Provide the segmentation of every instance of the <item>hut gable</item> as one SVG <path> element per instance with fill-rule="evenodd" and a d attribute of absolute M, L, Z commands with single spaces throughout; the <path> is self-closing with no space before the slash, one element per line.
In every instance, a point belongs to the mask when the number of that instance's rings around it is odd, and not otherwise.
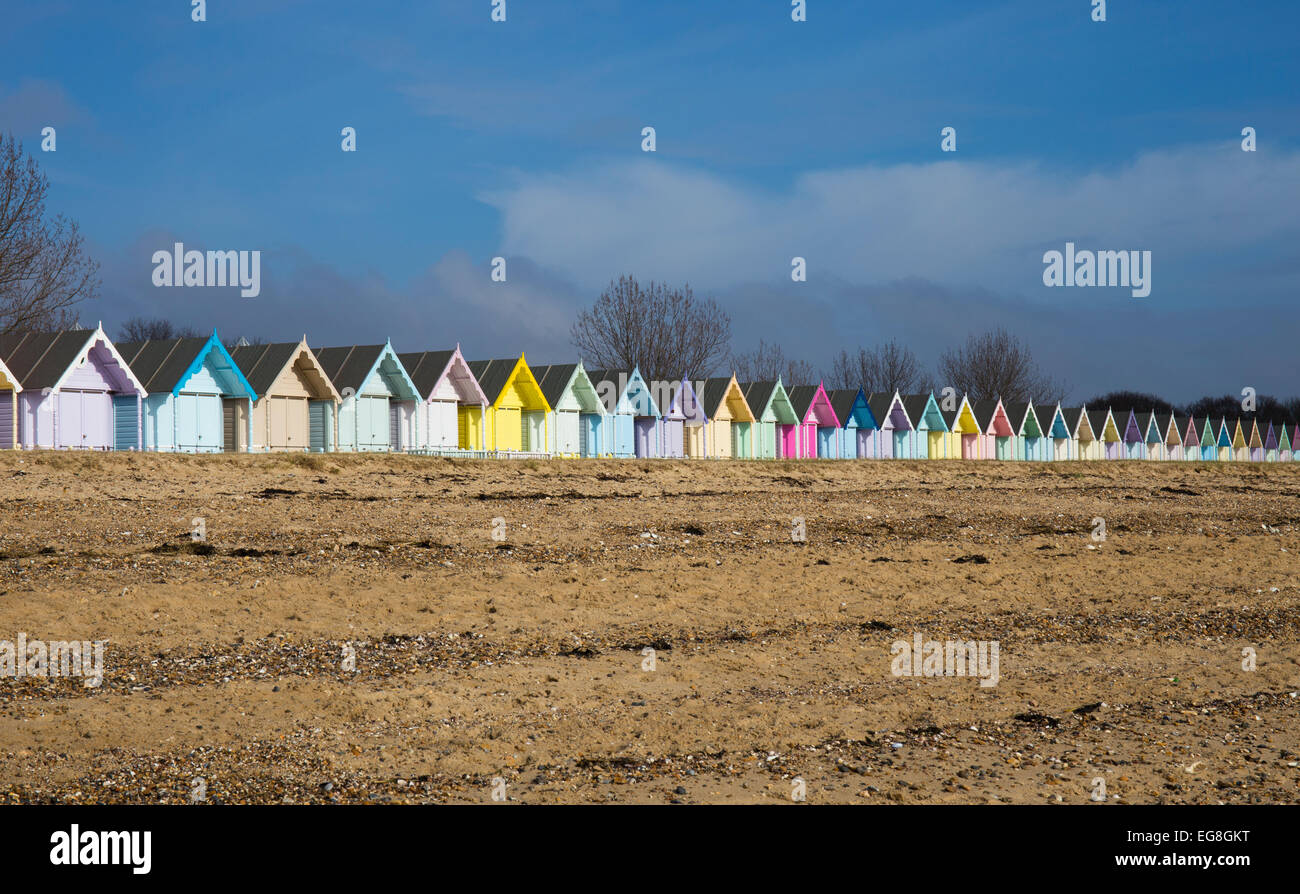
<path fill-rule="evenodd" d="M 819 427 L 840 427 L 840 422 L 826 393 L 823 386 L 820 384 L 816 386 L 806 385 L 792 387 L 788 392 L 790 404 L 798 419 L 805 424 L 814 423 Z"/>
<path fill-rule="evenodd" d="M 754 416 L 734 375 L 728 378 L 710 378 L 705 381 L 704 408 L 710 420 L 741 422 L 754 422 Z"/>
<path fill-rule="evenodd" d="M 398 357 L 417 389 L 424 401 L 447 400 L 469 405 L 489 404 L 490 402 L 457 345 L 454 350 L 399 353 Z"/>
<path fill-rule="evenodd" d="M 520 408 L 530 410 L 548 411 L 552 409 L 548 403 L 526 361 L 525 355 L 515 359 L 502 359 L 486 361 L 470 361 L 469 367 L 494 408 Z"/>
<path fill-rule="evenodd" d="M 255 393 L 262 396 L 271 394 L 334 401 L 341 399 L 329 378 L 304 340 L 297 343 L 280 343 L 237 347 L 229 353 Z"/>
<path fill-rule="evenodd" d="M 147 392 L 152 395 L 169 393 L 176 396 L 187 389 L 195 376 L 205 374 L 213 380 L 210 384 L 227 396 L 256 399 L 257 395 L 215 333 L 207 338 L 181 338 L 120 344 L 117 348 Z"/>
<path fill-rule="evenodd" d="M 982 433 L 999 437 L 1012 437 L 1015 433 L 1008 418 L 1001 400 L 979 400 L 974 402 L 973 407 L 976 420 L 980 424 Z"/>
<path fill-rule="evenodd" d="M 44 333 L 11 333 L 0 337 L 0 357 L 4 362 L 10 378 L 17 380 L 24 391 L 58 391 L 64 387 L 102 387 L 112 392 L 145 395 L 147 391 L 100 326 L 93 330 L 73 330 Z"/>
<path fill-rule="evenodd" d="M 876 429 L 876 422 L 868 404 L 865 393 L 860 389 L 836 389 L 827 393 L 838 418 L 842 420 L 843 425 L 847 426 L 852 422 L 858 429 Z"/>
<path fill-rule="evenodd" d="M 401 401 L 417 401 L 421 395 L 389 343 L 381 345 L 347 346 L 323 348 L 316 351 L 317 360 L 335 388 L 344 399 L 357 395 L 389 397 Z"/>

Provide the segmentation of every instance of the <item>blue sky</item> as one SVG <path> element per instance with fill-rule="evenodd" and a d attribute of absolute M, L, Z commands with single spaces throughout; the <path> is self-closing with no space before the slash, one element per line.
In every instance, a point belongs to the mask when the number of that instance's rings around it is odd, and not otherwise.
<path fill-rule="evenodd" d="M 791 23 L 788 2 L 507 2 L 507 22 L 490 22 L 491 0 L 407 3 L 209 0 L 206 22 L 192 22 L 188 0 L 111 4 L 10 1 L 0 42 L 0 126 L 37 150 L 42 126 L 58 128 L 57 153 L 37 153 L 53 184 L 50 207 L 79 221 L 103 270 L 103 297 L 82 316 L 111 330 L 135 313 L 238 334 L 330 344 L 391 340 L 402 350 L 462 345 L 473 357 L 518 353 L 543 362 L 572 359 L 567 331 L 575 313 L 620 273 L 690 284 L 730 309 L 737 352 L 765 338 L 822 367 L 833 353 L 897 335 L 929 363 L 969 332 L 1000 324 L 1028 338 L 1044 368 L 1071 383 L 1076 400 L 1118 386 L 1157 391 L 1176 401 L 1210 393 L 1298 393 L 1296 299 L 1300 278 L 1300 8 L 1288 2 L 1108 2 L 1106 23 L 1091 21 L 1091 1 L 808 3 L 808 22 Z M 153 288 L 151 254 L 180 240 L 189 248 L 262 250 L 263 294 L 244 300 L 235 290 Z M 1135 300 L 1127 290 L 1044 288 L 1042 254 L 1069 241 L 1083 248 L 1153 251 L 1152 296 Z M 790 282 L 790 257 L 807 257 L 809 282 Z M 489 281 L 490 258 L 508 258 L 508 282 Z M 958 152 L 940 152 L 940 128 L 957 128 Z M 343 126 L 357 128 L 358 152 L 339 151 Z M 641 127 L 657 128 L 657 153 L 641 152 Z M 1258 152 L 1241 152 L 1242 127 L 1257 128 Z"/>

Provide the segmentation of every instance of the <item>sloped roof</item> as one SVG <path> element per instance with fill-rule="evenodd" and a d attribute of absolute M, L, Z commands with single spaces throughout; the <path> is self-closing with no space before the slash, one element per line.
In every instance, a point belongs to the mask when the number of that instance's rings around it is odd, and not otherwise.
<path fill-rule="evenodd" d="M 904 407 L 909 417 L 915 422 L 925 415 L 926 410 L 929 403 L 930 395 L 927 394 L 923 395 L 905 395 L 901 396 Z"/>
<path fill-rule="evenodd" d="M 1062 407 L 1061 413 L 1071 437 L 1077 433 L 1080 417 L 1083 411 L 1081 407 L 1066 408 Z"/>
<path fill-rule="evenodd" d="M 490 402 L 495 402 L 500 396 L 506 386 L 515 367 L 519 363 L 519 358 L 505 358 L 503 359 L 472 361 L 468 364 L 484 393 Z"/>
<path fill-rule="evenodd" d="M 553 408 L 557 406 L 574 374 L 578 367 L 576 363 L 570 364 L 557 364 L 534 367 L 530 367 L 549 405 Z"/>
<path fill-rule="evenodd" d="M 759 382 L 739 383 L 741 390 L 754 413 L 761 415 L 766 408 L 776 388 L 777 381 L 765 381 Z"/>
<path fill-rule="evenodd" d="M 1008 402 L 1003 405 L 1009 422 L 1013 430 L 1016 434 L 1020 433 L 1026 420 L 1030 405 L 1028 402 Z"/>
<path fill-rule="evenodd" d="M 314 352 L 319 363 L 337 390 L 341 392 L 346 388 L 351 388 L 355 392 L 359 392 L 387 346 L 382 344 L 345 346 L 316 349 Z"/>
<path fill-rule="evenodd" d="M 704 394 L 701 396 L 706 414 L 711 418 L 715 416 L 719 407 L 725 398 L 729 387 L 732 381 L 732 377 L 716 377 L 705 380 Z"/>
<path fill-rule="evenodd" d="M 10 333 L 0 337 L 0 357 L 26 390 L 39 389 L 55 386 L 94 334 L 96 330 L 69 330 L 60 332 L 33 333 Z"/>
<path fill-rule="evenodd" d="M 867 396 L 868 405 L 878 424 L 882 424 L 891 411 L 894 396 L 892 393 L 874 392 Z"/>
<path fill-rule="evenodd" d="M 416 386 L 422 398 L 426 400 L 430 397 L 438 382 L 450 363 L 455 354 L 455 350 L 404 353 L 398 354 L 398 358 Z"/>
<path fill-rule="evenodd" d="M 149 393 L 170 392 L 176 388 L 181 378 L 193 365 L 209 342 L 210 338 L 197 337 L 146 341 L 115 345 L 137 378 Z"/>
<path fill-rule="evenodd" d="M 998 401 L 994 400 L 979 400 L 971 402 L 972 411 L 979 426 L 982 433 L 987 431 L 991 425 L 995 416 L 998 405 Z"/>
<path fill-rule="evenodd" d="M 238 346 L 230 352 L 232 358 L 256 393 L 260 395 L 266 394 L 280 373 L 295 356 L 302 343 L 289 342 L 271 344 Z"/>
<path fill-rule="evenodd" d="M 827 393 L 837 417 L 843 422 L 847 422 L 852 413 L 860 389 L 835 389 Z"/>
<path fill-rule="evenodd" d="M 1106 410 L 1088 410 L 1087 414 L 1091 428 L 1095 437 L 1100 440 L 1104 433 L 1108 411 Z"/>

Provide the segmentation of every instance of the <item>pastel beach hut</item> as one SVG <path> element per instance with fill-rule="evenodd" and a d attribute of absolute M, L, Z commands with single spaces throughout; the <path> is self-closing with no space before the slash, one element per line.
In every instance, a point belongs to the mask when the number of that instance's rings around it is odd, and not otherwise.
<path fill-rule="evenodd" d="M 867 394 L 869 408 L 879 424 L 878 458 L 906 459 L 911 458 L 912 424 L 899 393 L 876 392 Z"/>
<path fill-rule="evenodd" d="M 1176 414 L 1174 420 L 1176 426 L 1180 434 L 1180 443 L 1178 449 L 1178 458 L 1184 461 L 1197 461 L 1201 459 L 1198 424 L 1194 416 L 1190 415 L 1185 416 Z"/>
<path fill-rule="evenodd" d="M 670 414 L 681 416 L 681 443 L 675 447 L 669 429 L 665 426 L 665 455 L 694 458 L 707 457 L 706 442 L 706 429 L 708 418 L 704 408 L 702 396 L 704 381 L 694 383 L 684 376 L 679 382 L 675 383 L 669 406 Z"/>
<path fill-rule="evenodd" d="M 469 368 L 490 402 L 487 409 L 485 438 L 488 451 L 506 455 L 529 454 L 545 455 L 549 444 L 548 419 L 551 409 L 523 355 L 517 358 L 470 361 Z"/>
<path fill-rule="evenodd" d="M 1146 433 L 1145 428 L 1136 412 L 1131 409 L 1126 412 L 1121 411 L 1115 418 L 1123 439 L 1123 459 L 1144 459 L 1146 448 Z M 1150 416 L 1146 413 L 1146 421 L 1149 426 Z"/>
<path fill-rule="evenodd" d="M 1093 460 L 1103 458 L 1102 447 L 1091 427 L 1091 423 L 1086 406 L 1076 408 L 1063 408 L 1063 415 L 1069 425 L 1074 443 L 1075 458 L 1082 460 Z"/>
<path fill-rule="evenodd" d="M 1250 457 L 1248 438 L 1248 427 L 1238 418 L 1230 424 L 1230 431 L 1232 435 L 1232 461 L 1249 461 Z"/>
<path fill-rule="evenodd" d="M 819 383 L 817 386 L 803 385 L 789 389 L 789 397 L 792 408 L 799 419 L 798 434 L 799 457 L 808 458 L 835 458 L 839 437 L 839 421 L 823 385 Z"/>
<path fill-rule="evenodd" d="M 1294 434 L 1288 433 L 1288 427 L 1284 422 L 1279 428 L 1278 444 L 1279 462 L 1291 462 L 1299 458 L 1294 451 L 1300 450 L 1300 445 L 1297 444 L 1297 439 L 1300 439 L 1300 426 L 1296 427 Z"/>
<path fill-rule="evenodd" d="M 1181 431 L 1179 427 L 1177 414 L 1170 412 L 1157 412 L 1155 425 L 1161 436 L 1160 458 L 1167 461 L 1177 460 L 1181 459 Z"/>
<path fill-rule="evenodd" d="M 876 441 L 878 430 L 864 391 L 859 389 L 837 389 L 827 392 L 833 407 L 842 424 L 840 431 L 841 441 L 838 454 L 841 458 L 874 458 L 876 454 Z"/>
<path fill-rule="evenodd" d="M 1166 458 L 1163 454 L 1164 442 L 1164 431 L 1159 428 L 1159 415 L 1154 411 L 1143 411 L 1136 414 L 1138 425 L 1142 431 L 1144 444 L 1142 458 L 1149 460 L 1162 460 Z"/>
<path fill-rule="evenodd" d="M 1066 423 L 1061 406 L 1058 402 L 1049 410 L 1037 414 L 1042 425 L 1042 447 L 1041 454 L 1046 461 L 1072 460 L 1074 451 L 1069 428 Z"/>
<path fill-rule="evenodd" d="M 754 415 L 734 374 L 728 378 L 716 377 L 705 380 L 704 395 L 704 408 L 709 421 L 706 427 L 706 448 L 708 456 L 716 458 L 752 458 L 752 429 Z"/>
<path fill-rule="evenodd" d="M 974 415 L 980 426 L 983 453 L 981 458 L 1003 460 L 1014 459 L 1014 441 L 1015 433 L 1008 418 L 1002 400 L 978 400 L 973 403 Z"/>
<path fill-rule="evenodd" d="M 532 371 L 551 409 L 549 429 L 550 444 L 548 449 L 553 455 L 572 457 L 596 457 L 604 454 L 603 437 L 609 427 L 606 423 L 609 415 L 581 361 L 571 364 L 559 364 L 533 367 Z"/>
<path fill-rule="evenodd" d="M 745 399 L 755 416 L 754 431 L 754 457 L 759 458 L 782 458 L 798 456 L 797 452 L 788 452 L 796 446 L 800 420 L 780 379 L 774 381 L 739 383 Z"/>
<path fill-rule="evenodd" d="M 1101 447 L 1101 454 L 1100 459 L 1111 460 L 1123 459 L 1124 454 L 1123 437 L 1112 412 L 1109 408 L 1103 410 L 1091 410 L 1087 411 L 1090 426 Z"/>
<path fill-rule="evenodd" d="M 253 452 L 328 452 L 334 449 L 338 402 L 342 399 L 304 338 L 300 342 L 236 346 L 229 354 L 257 397 L 252 406 L 252 421 L 249 450 Z"/>
<path fill-rule="evenodd" d="M 398 353 L 398 358 L 415 386 L 420 399 L 417 405 L 412 448 L 424 452 L 448 452 L 486 449 L 486 430 L 484 422 L 489 402 L 458 346 L 450 350 Z"/>
<path fill-rule="evenodd" d="M 947 422 L 933 393 L 902 396 L 903 402 L 909 418 L 913 425 L 912 454 L 915 458 L 932 459 L 943 459 L 948 458 L 949 431 Z"/>
<path fill-rule="evenodd" d="M 614 423 L 613 451 L 615 456 L 648 458 L 662 456 L 661 413 L 648 384 L 637 367 L 630 369 L 605 369 L 590 371 L 589 376 Z"/>
<path fill-rule="evenodd" d="M 321 348 L 316 350 L 316 356 L 340 396 L 335 441 L 336 449 L 346 452 L 396 452 L 412 449 L 417 443 L 417 409 L 421 402 L 419 391 L 389 342 L 381 345 L 358 345 Z"/>
<path fill-rule="evenodd" d="M 688 397 L 694 393 L 692 388 L 683 393 L 681 380 L 662 380 L 649 383 L 652 397 L 656 407 L 660 410 L 659 425 L 659 445 L 657 455 L 666 458 L 681 458 L 685 457 L 684 446 L 685 425 L 687 416 L 682 401 L 678 400 L 679 396 Z"/>
<path fill-rule="evenodd" d="M 252 407 L 258 396 L 215 333 L 208 337 L 163 339 L 119 344 L 117 348 L 147 392 L 142 405 L 143 412 L 141 430 L 145 451 L 211 453 L 222 452 L 247 452 L 251 435 Z"/>
<path fill-rule="evenodd" d="M 1276 424 L 1274 421 L 1268 421 L 1267 428 L 1264 436 L 1263 447 L 1263 459 L 1267 462 L 1278 462 L 1278 444 Z"/>
<path fill-rule="evenodd" d="M 982 429 L 974 413 L 973 407 L 968 395 L 964 395 L 951 417 L 944 419 L 950 430 L 950 439 L 953 443 L 952 456 L 973 460 L 983 458 L 983 438 Z"/>
<path fill-rule="evenodd" d="M 17 404 L 17 443 L 26 448 L 118 450 L 139 450 L 141 442 L 140 419 L 146 390 L 99 325 L 93 330 L 73 330 L 45 333 L 11 333 L 0 337 L 0 359 L 6 366 L 5 378 L 15 384 L 9 391 Z"/>
<path fill-rule="evenodd" d="M 1260 429 L 1257 418 L 1250 419 L 1250 427 L 1249 435 L 1247 439 L 1247 445 L 1249 449 L 1249 459 L 1253 462 L 1264 462 L 1264 441 Z"/>
<path fill-rule="evenodd" d="M 1003 405 L 1013 433 L 1011 458 L 1020 461 L 1031 461 L 1040 459 L 1038 452 L 1042 436 L 1031 402 L 1008 402 Z"/>
<path fill-rule="evenodd" d="M 14 449 L 18 447 L 18 396 L 22 390 L 21 383 L 0 359 L 0 449 Z"/>
<path fill-rule="evenodd" d="M 1201 452 L 1201 460 L 1206 461 L 1217 461 L 1219 454 L 1218 442 L 1220 435 L 1219 428 L 1211 417 L 1205 417 L 1202 421 L 1199 441 Z"/>

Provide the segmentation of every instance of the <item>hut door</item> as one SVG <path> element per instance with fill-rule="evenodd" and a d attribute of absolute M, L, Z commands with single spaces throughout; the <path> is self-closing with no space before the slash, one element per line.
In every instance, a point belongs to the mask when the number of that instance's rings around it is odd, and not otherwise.
<path fill-rule="evenodd" d="M 394 401 L 389 401 L 389 445 L 391 450 L 397 451 L 402 449 L 401 427 L 402 414 L 400 405 Z"/>
<path fill-rule="evenodd" d="M 114 450 L 139 450 L 138 435 L 138 402 L 135 394 L 113 396 L 112 405 L 114 428 Z"/>
<path fill-rule="evenodd" d="M 588 418 L 580 417 L 578 429 L 578 455 L 584 457 L 589 456 L 589 423 Z"/>
<path fill-rule="evenodd" d="M 326 452 L 329 442 L 329 415 L 330 401 L 310 401 L 309 406 L 309 420 L 308 445 L 294 444 L 295 447 L 307 446 L 311 452 Z"/>
<path fill-rule="evenodd" d="M 730 442 L 730 454 L 733 458 L 740 456 L 739 441 L 739 425 L 734 423 L 729 426 Z"/>
<path fill-rule="evenodd" d="M 14 390 L 0 391 L 0 449 L 11 449 L 14 445 L 14 417 L 13 413 L 14 399 Z"/>
<path fill-rule="evenodd" d="M 222 399 L 222 425 L 223 451 L 228 452 L 236 452 L 238 448 L 237 425 L 237 399 L 226 398 Z"/>

